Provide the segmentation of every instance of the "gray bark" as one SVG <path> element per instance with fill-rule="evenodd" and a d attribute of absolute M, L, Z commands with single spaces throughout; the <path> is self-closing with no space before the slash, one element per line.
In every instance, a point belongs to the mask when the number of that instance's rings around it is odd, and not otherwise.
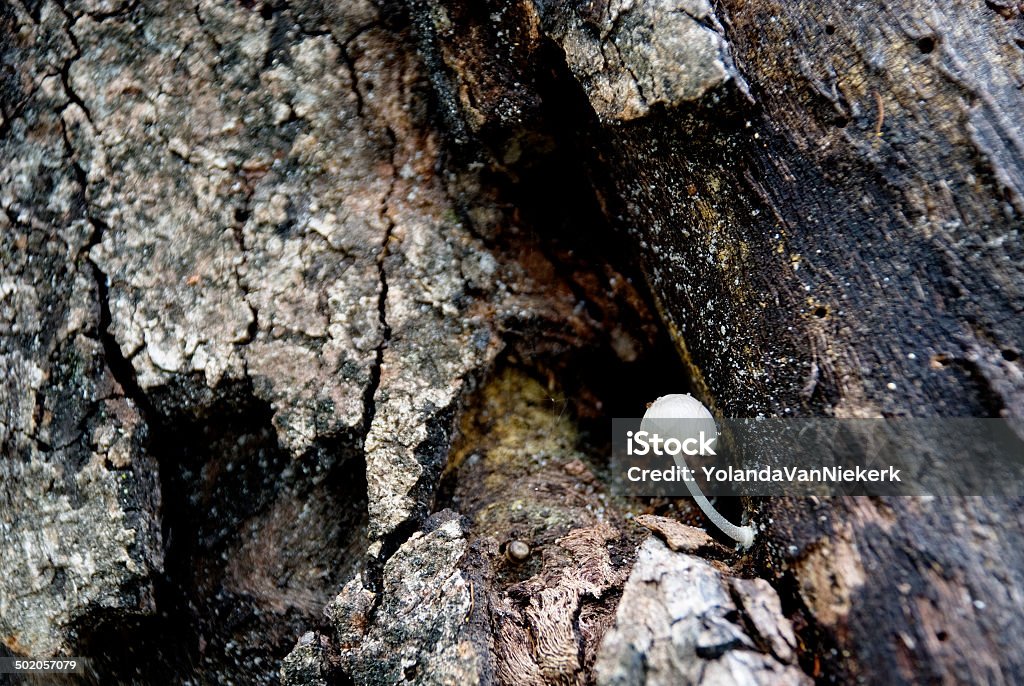
<path fill-rule="evenodd" d="M 253 683 L 643 683 L 1018 682 L 1024 678 L 1020 501 L 865 499 L 744 501 L 743 515 L 765 525 L 754 549 L 741 555 L 677 522 L 700 520 L 685 503 L 624 501 L 608 494 L 591 436 L 594 418 L 635 413 L 655 390 L 677 393 L 686 382 L 723 416 L 1024 416 L 1021 220 L 1024 208 L 1021 8 L 996 2 L 950 7 L 901 1 L 876 10 L 841 2 L 465 2 L 221 3 L 19 0 L 0 7 L 0 542 L 0 653 L 89 656 L 95 683 L 244 680 Z"/>
<path fill-rule="evenodd" d="M 430 111 L 430 86 L 406 20 L 369 3 L 295 4 L 13 2 L 2 7 L 2 267 L 0 437 L 0 637 L 6 652 L 26 656 L 85 655 L 99 683 L 238 679 L 272 684 L 296 637 L 322 623 L 321 610 L 351 578 L 365 579 L 366 592 L 387 592 L 389 560 L 428 516 L 464 399 L 506 348 L 533 363 L 588 349 L 611 359 L 635 359 L 657 328 L 629 281 L 604 264 L 559 260 L 475 166 L 449 165 Z M 606 311 L 623 313 L 608 329 L 578 305 L 587 288 Z"/>

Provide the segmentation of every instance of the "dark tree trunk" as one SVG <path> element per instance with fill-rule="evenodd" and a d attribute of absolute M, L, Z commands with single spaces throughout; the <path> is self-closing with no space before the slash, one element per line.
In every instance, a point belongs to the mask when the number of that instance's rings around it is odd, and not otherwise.
<path fill-rule="evenodd" d="M 524 89 L 567 109 L 578 149 L 589 156 L 588 169 L 610 217 L 633 238 L 661 313 L 702 394 L 723 416 L 1023 416 L 1024 301 L 1024 19 L 1017 3 L 892 3 L 725 1 L 713 12 L 705 2 L 683 2 L 673 15 L 656 2 L 522 3 L 500 15 L 519 28 L 493 27 L 490 11 L 456 2 L 422 2 L 425 52 L 446 63 L 442 85 L 479 137 L 505 158 L 533 110 Z M 768 500 L 748 503 L 753 520 L 769 523 L 750 565 L 779 583 L 806 616 L 805 639 L 823 642 L 804 664 L 814 674 L 879 682 L 1015 683 L 1024 677 L 1021 604 L 1024 573 L 1021 499 L 973 498 L 932 501 L 893 499 Z"/>

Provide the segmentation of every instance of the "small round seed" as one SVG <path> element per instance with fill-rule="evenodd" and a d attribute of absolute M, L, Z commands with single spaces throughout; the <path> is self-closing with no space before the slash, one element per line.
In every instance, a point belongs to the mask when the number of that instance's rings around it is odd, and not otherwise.
<path fill-rule="evenodd" d="M 513 560 L 518 561 L 522 561 L 528 558 L 530 554 L 530 547 L 525 542 L 518 540 L 512 540 L 507 546 L 506 550 L 509 557 Z"/>

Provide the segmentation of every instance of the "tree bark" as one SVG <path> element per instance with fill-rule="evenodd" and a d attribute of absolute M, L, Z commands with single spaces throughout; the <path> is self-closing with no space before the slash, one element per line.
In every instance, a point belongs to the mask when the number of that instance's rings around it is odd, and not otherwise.
<path fill-rule="evenodd" d="M 646 400 L 690 385 L 721 416 L 1024 416 L 1022 220 L 1024 213 L 1024 22 L 1020 6 L 997 1 L 952 7 L 902 0 L 875 8 L 849 2 L 544 0 L 173 3 L 145 0 L 12 1 L 0 9 L 0 432 L 0 653 L 32 656 L 87 655 L 95 683 L 248 678 L 254 683 L 808 683 L 1024 682 L 1024 512 L 1018 499 L 745 499 L 742 513 L 764 526 L 752 551 L 734 552 L 674 520 L 701 521 L 687 504 L 617 500 L 605 487 L 594 420 L 636 413 Z"/>

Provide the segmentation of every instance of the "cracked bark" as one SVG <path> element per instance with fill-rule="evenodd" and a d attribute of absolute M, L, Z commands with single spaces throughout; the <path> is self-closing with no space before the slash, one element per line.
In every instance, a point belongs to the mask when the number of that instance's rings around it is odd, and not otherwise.
<path fill-rule="evenodd" d="M 688 381 L 723 413 L 1020 412 L 1019 273 L 994 267 L 1020 219 L 1020 134 L 1013 122 L 1016 11 L 897 6 L 872 28 L 839 4 L 600 2 L 201 2 L 185 7 L 153 0 L 40 1 L 0 7 L 0 232 L 0 547 L 25 553 L 0 559 L 0 638 L 9 653 L 91 655 L 97 683 L 236 678 L 242 670 L 256 683 L 286 683 L 689 683 L 943 679 L 1019 681 L 1020 518 L 1012 503 L 792 502 L 745 503 L 770 528 L 750 557 L 740 557 L 672 521 L 638 516 L 665 544 L 629 521 L 637 508 L 604 492 L 590 421 L 634 409 Z M 894 235 L 943 282 L 882 270 Z M 631 243 L 687 369 L 673 357 L 629 259 Z M 874 277 L 906 285 L 879 314 Z M 658 502 L 641 507 L 698 524 L 699 514 Z M 840 259 L 854 246 L 865 256 L 863 274 Z M 693 325 L 708 297 L 717 303 L 707 327 Z M 959 239 L 977 248 L 967 263 L 952 247 Z M 529 545 L 525 560 L 509 553 L 512 541 Z M 920 326 L 909 336 L 894 335 L 908 319 Z M 683 577 L 702 592 L 673 591 Z"/>
<path fill-rule="evenodd" d="M 98 680 L 146 681 L 174 674 L 187 681 L 194 667 L 224 680 L 244 667 L 260 683 L 277 681 L 277 664 L 302 628 L 317 625 L 320 607 L 355 573 L 371 589 L 382 588 L 387 565 L 428 514 L 463 400 L 507 343 L 554 359 L 569 349 L 609 350 L 609 332 L 576 306 L 584 277 L 607 291 L 605 304 L 633 317 L 638 295 L 610 266 L 580 263 L 563 277 L 535 236 L 514 226 L 516 212 L 479 169 L 447 164 L 429 109 L 430 93 L 404 21 L 363 2 L 330 9 L 302 2 L 270 8 L 202 2 L 184 9 L 158 2 L 42 4 L 5 6 L 4 121 L 3 217 L 10 222 L 4 254 L 4 380 L 3 544 L 26 555 L 3 558 L 7 583 L 0 592 L 0 632 L 7 650 L 22 654 L 89 654 Z M 644 332 L 655 329 L 649 314 L 639 314 Z"/>

